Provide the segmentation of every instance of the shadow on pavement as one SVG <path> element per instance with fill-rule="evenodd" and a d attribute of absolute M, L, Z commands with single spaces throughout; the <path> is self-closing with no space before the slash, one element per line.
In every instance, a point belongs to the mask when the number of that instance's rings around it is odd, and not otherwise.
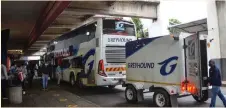
<path fill-rule="evenodd" d="M 115 89 L 111 89 L 107 87 L 89 87 L 81 89 L 75 86 L 71 87 L 70 84 L 66 83 L 67 82 L 62 82 L 61 84 L 61 88 L 62 88 L 70 92 L 75 93 L 80 96 L 95 95 L 101 95 L 110 94 L 114 94 L 122 92 L 124 92 L 123 90 L 117 89 L 113 88 Z"/>

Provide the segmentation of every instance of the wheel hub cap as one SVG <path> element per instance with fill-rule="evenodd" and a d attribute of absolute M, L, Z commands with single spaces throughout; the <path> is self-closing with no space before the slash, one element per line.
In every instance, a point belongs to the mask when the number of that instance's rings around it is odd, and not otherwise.
<path fill-rule="evenodd" d="M 133 93 L 131 89 L 128 89 L 126 95 L 127 93 L 127 98 L 130 100 L 134 99 L 133 98 Z"/>
<path fill-rule="evenodd" d="M 164 94 L 157 94 L 156 97 L 156 104 L 161 107 L 165 105 L 166 104 L 165 101 L 166 103 L 165 98 L 163 95 Z"/>

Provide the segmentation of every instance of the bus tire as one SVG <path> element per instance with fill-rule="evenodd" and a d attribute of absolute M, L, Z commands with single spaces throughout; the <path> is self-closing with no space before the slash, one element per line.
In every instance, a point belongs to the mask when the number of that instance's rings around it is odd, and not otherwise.
<path fill-rule="evenodd" d="M 70 85 L 73 87 L 75 84 L 75 78 L 74 74 L 71 74 L 70 77 Z"/>
<path fill-rule="evenodd" d="M 209 97 L 208 96 L 208 90 L 204 90 L 203 93 L 203 97 L 199 99 L 199 97 L 195 95 L 192 95 L 193 97 L 196 101 L 201 103 L 207 101 Z"/>
<path fill-rule="evenodd" d="M 126 88 L 125 92 L 125 96 L 128 103 L 137 103 L 138 102 L 137 95 L 137 91 L 133 85 L 128 85 Z"/>
<path fill-rule="evenodd" d="M 108 88 L 112 89 L 115 88 L 115 85 L 108 85 Z"/>
<path fill-rule="evenodd" d="M 165 90 L 159 89 L 155 91 L 154 94 L 153 98 L 154 104 L 156 107 L 171 107 L 170 98 L 170 96 Z"/>

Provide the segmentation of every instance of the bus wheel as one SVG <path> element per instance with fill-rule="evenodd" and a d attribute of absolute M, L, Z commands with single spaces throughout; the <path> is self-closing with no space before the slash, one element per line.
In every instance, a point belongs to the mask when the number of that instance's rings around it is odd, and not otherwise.
<path fill-rule="evenodd" d="M 75 84 L 75 80 L 74 75 L 71 75 L 70 78 L 70 82 L 71 86 L 74 86 Z"/>
<path fill-rule="evenodd" d="M 129 85 L 126 87 L 125 94 L 125 95 L 127 102 L 132 103 L 137 103 L 138 101 L 137 96 L 137 92 L 135 88 L 133 87 L 135 86 Z"/>
<path fill-rule="evenodd" d="M 208 90 L 204 90 L 203 93 L 203 95 L 200 99 L 198 96 L 194 95 L 192 95 L 193 97 L 196 101 L 201 103 L 207 101 L 209 97 L 208 96 Z"/>
<path fill-rule="evenodd" d="M 153 99 L 155 106 L 160 107 L 170 107 L 171 105 L 170 101 L 170 97 L 168 93 L 164 90 L 159 89 L 155 91 L 157 92 L 154 93 L 154 98 Z"/>
<path fill-rule="evenodd" d="M 110 85 L 107 87 L 111 89 L 115 88 L 115 85 Z"/>

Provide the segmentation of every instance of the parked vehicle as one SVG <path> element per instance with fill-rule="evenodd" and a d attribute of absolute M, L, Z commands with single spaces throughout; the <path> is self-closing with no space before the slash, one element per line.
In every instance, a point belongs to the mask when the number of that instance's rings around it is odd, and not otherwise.
<path fill-rule="evenodd" d="M 153 38 L 149 38 L 128 42 L 126 44 L 126 66 L 127 64 L 126 73 L 127 71 L 125 84 L 122 85 L 126 87 L 125 94 L 126 100 L 131 103 L 135 103 L 144 99 L 143 95 L 143 91 L 146 89 L 151 92 L 154 92 L 153 100 L 155 105 L 160 107 L 177 105 L 177 98 L 192 95 L 196 101 L 201 102 L 207 101 L 209 96 L 208 91 L 208 83 L 207 79 L 208 75 L 207 46 L 206 40 L 201 40 L 198 34 L 188 35 L 190 34 L 182 34 L 178 37 L 166 36 L 162 36 Z"/>
<path fill-rule="evenodd" d="M 109 88 L 113 88 L 117 85 L 122 84 L 122 81 L 126 79 L 125 60 L 126 60 L 125 55 L 125 43 L 129 41 L 136 40 L 135 30 L 135 26 L 132 22 L 117 18 L 99 17 L 94 17 L 93 19 L 88 21 L 81 26 L 70 32 L 65 34 L 58 39 L 57 39 L 48 46 L 48 54 L 53 54 L 51 61 L 55 62 L 54 66 L 58 62 L 62 62 L 63 74 L 62 80 L 69 82 L 73 85 L 76 84 L 73 82 L 79 82 L 85 86 L 108 86 Z M 79 65 L 75 64 L 79 62 Z M 56 76 L 55 74 L 50 76 Z"/>

